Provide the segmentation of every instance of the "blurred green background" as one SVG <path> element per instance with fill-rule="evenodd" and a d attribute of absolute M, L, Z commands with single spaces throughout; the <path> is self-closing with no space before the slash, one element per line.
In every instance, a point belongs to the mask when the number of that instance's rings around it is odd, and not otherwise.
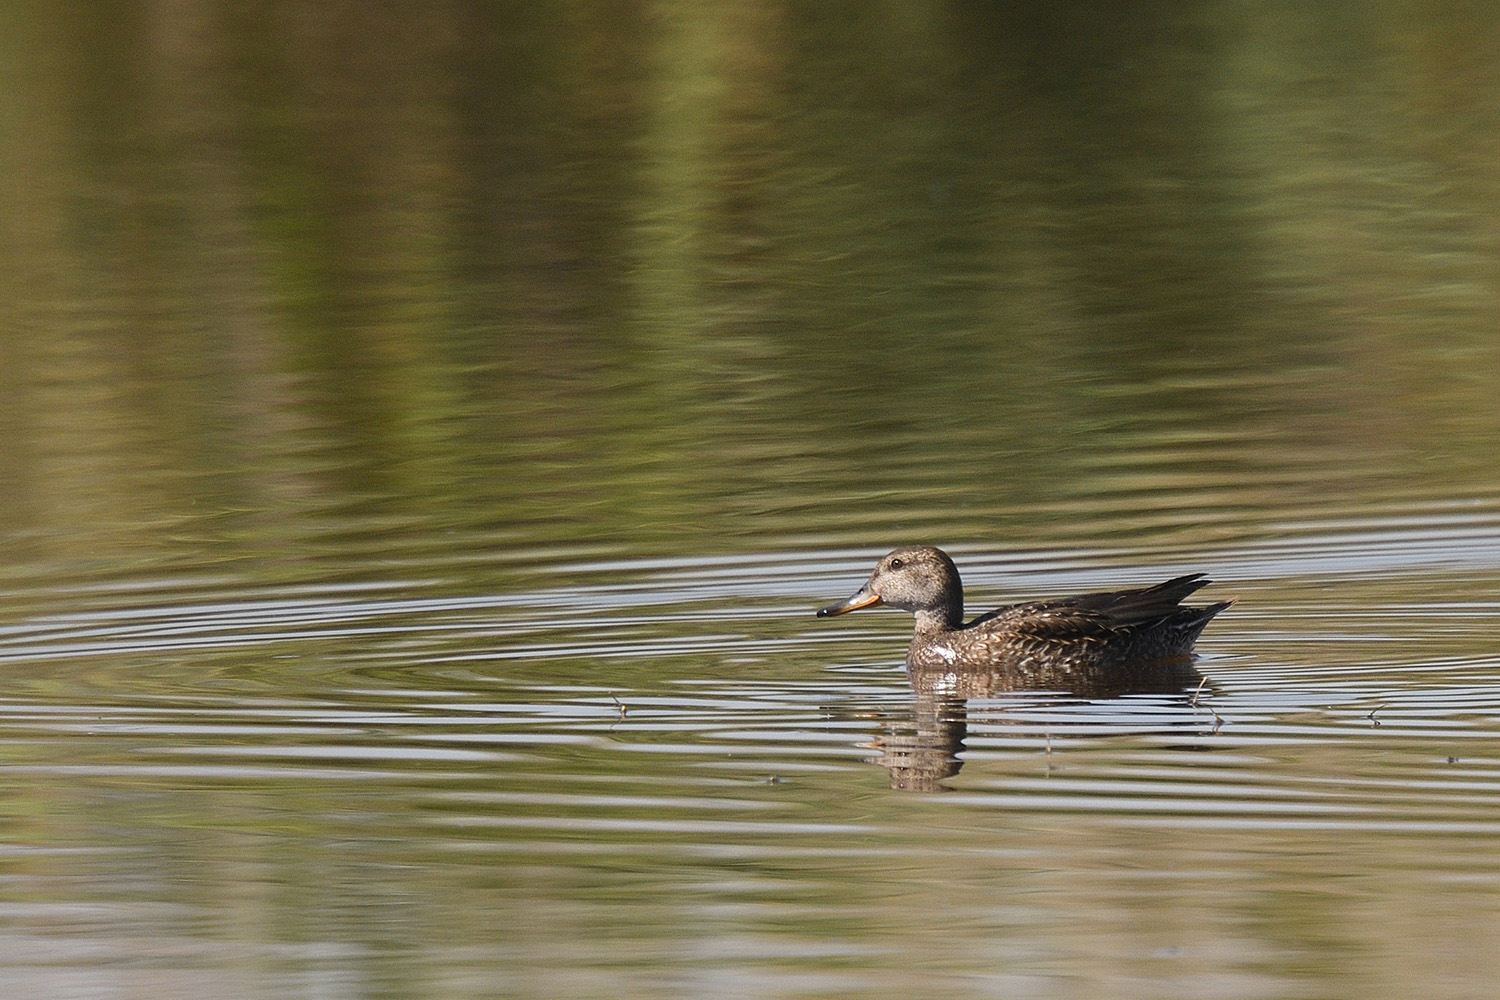
<path fill-rule="evenodd" d="M 1500 14 L 1484 3 L 1152 4 L 625 2 L 367 4 L 237 2 L 11 3 L 0 16 L 0 508 L 0 534 L 12 562 L 84 565 L 103 556 L 172 563 L 325 552 L 338 562 L 378 548 L 601 541 L 644 552 L 731 551 L 834 541 L 1051 542 L 1177 535 L 1194 542 L 1261 536 L 1285 521 L 1496 496 L 1500 422 Z"/>

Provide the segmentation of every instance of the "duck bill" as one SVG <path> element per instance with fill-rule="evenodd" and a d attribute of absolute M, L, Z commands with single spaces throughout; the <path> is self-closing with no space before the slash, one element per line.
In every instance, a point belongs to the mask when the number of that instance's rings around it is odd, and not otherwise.
<path fill-rule="evenodd" d="M 817 611 L 816 616 L 823 617 L 839 615 L 863 608 L 878 605 L 882 603 L 879 595 L 862 589 L 847 599 L 833 603 Z"/>

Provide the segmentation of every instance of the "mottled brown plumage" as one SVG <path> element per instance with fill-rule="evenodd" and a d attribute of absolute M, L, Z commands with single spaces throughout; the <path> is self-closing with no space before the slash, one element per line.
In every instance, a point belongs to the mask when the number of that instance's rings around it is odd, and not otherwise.
<path fill-rule="evenodd" d="M 1201 630 L 1232 601 L 1197 607 L 1182 606 L 1182 600 L 1210 582 L 1203 574 L 1185 575 L 1148 588 L 1089 594 L 1002 607 L 963 624 L 963 583 L 949 555 L 927 545 L 897 548 L 882 559 L 865 585 L 849 598 L 818 610 L 819 618 L 883 603 L 915 614 L 916 624 L 906 663 L 915 671 L 954 670 L 1007 671 L 1023 681 L 1133 670 L 1171 660 L 1186 661 Z"/>

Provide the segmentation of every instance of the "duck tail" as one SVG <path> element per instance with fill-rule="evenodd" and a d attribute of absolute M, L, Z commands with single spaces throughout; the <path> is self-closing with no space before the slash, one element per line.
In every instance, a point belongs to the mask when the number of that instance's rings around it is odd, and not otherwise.
<path fill-rule="evenodd" d="M 1234 604 L 1233 599 L 1197 608 L 1184 608 L 1186 614 L 1176 625 L 1195 639 L 1213 618 Z"/>

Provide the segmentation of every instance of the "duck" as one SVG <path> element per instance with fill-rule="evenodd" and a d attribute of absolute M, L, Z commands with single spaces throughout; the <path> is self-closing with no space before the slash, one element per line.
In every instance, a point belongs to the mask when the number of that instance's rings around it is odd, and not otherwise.
<path fill-rule="evenodd" d="M 1229 600 L 1192 608 L 1181 601 L 1212 582 L 1203 573 L 1189 574 L 1148 587 L 1086 594 L 1000 607 L 964 624 L 963 587 L 958 569 L 949 554 L 930 545 L 895 548 L 881 559 L 864 585 L 851 596 L 817 610 L 817 617 L 831 617 L 880 604 L 913 613 L 916 627 L 905 660 L 910 671 L 973 671 L 1048 679 L 1086 674 L 1096 678 L 1114 672 L 1148 669 L 1167 662 L 1190 663 L 1194 644 L 1209 621 L 1234 603 Z"/>

